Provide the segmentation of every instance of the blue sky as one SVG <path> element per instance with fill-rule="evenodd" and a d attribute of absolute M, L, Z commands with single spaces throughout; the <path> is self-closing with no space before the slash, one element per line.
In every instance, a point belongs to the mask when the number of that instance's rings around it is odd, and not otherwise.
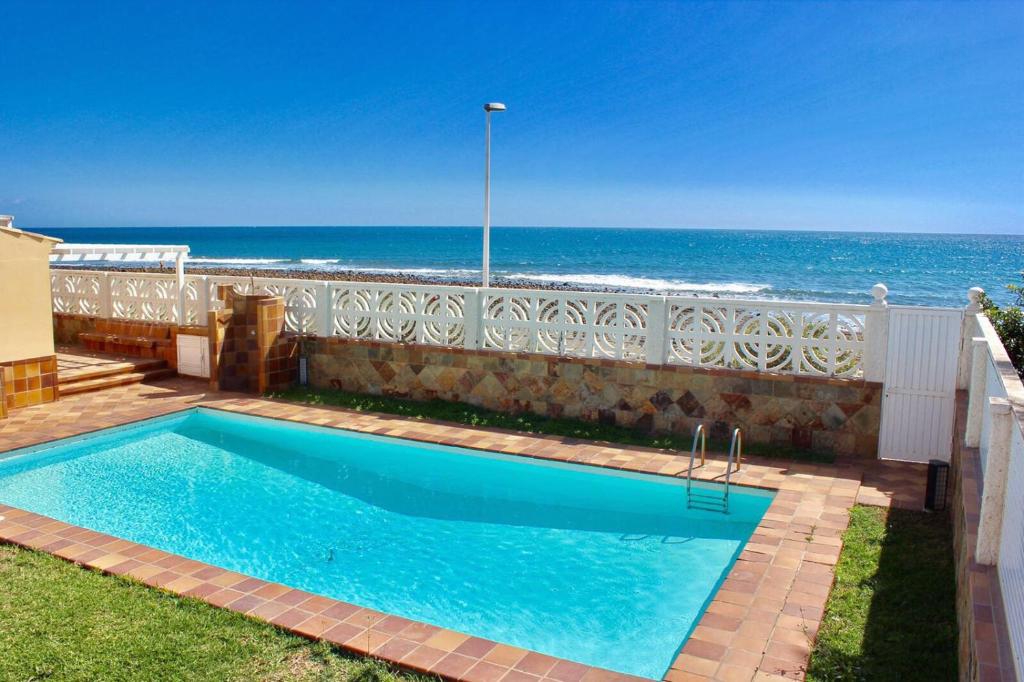
<path fill-rule="evenodd" d="M 504 100 L 510 109 L 495 119 L 493 221 L 500 225 L 667 226 L 1024 233 L 1024 2 L 723 4 L 632 2 L 317 3 L 313 2 L 0 2 L 0 213 L 14 213 L 22 226 L 310 224 L 479 224 L 482 204 L 483 101 Z"/>

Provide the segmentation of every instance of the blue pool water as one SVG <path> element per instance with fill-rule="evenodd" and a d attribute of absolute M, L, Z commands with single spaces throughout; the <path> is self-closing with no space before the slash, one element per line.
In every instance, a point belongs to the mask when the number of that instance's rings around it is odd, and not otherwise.
<path fill-rule="evenodd" d="M 600 667 L 653 678 L 662 676 L 770 503 L 770 492 L 732 488 L 729 514 L 687 510 L 683 481 L 542 462 L 199 409 L 85 437 L 0 456 L 0 502 L 222 567 L 390 613 Z"/>

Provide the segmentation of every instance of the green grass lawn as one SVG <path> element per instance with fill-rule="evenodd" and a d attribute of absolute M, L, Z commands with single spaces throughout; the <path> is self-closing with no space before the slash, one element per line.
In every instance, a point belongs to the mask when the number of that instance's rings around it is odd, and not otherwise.
<path fill-rule="evenodd" d="M 957 678 L 957 630 L 955 608 L 955 580 L 950 519 L 945 512 L 936 513 L 858 506 L 851 509 L 851 523 L 844 536 L 844 546 L 837 568 L 837 574 L 806 679 L 818 682 L 827 680 L 902 681 L 916 680 L 939 682 Z"/>
<path fill-rule="evenodd" d="M 439 400 L 419 401 L 381 396 L 373 396 L 330 389 L 319 389 L 308 387 L 294 387 L 285 391 L 268 394 L 268 397 L 306 404 L 342 407 L 355 410 L 400 415 L 408 418 L 445 421 L 479 427 L 491 427 L 543 435 L 551 435 L 628 445 L 635 445 L 689 452 L 692 444 L 692 435 L 654 435 L 619 426 L 606 425 L 574 419 L 554 418 L 529 413 L 509 414 L 470 405 Z M 766 457 L 829 463 L 835 461 L 832 454 L 799 449 L 786 445 L 767 445 L 755 443 L 744 443 L 744 453 Z M 727 451 L 730 443 L 708 438 L 709 450 Z"/>
<path fill-rule="evenodd" d="M 302 680 L 347 680 L 373 682 L 414 677 L 396 673 L 382 663 L 351 657 L 325 644 L 311 642 L 240 615 L 191 599 L 178 597 L 129 580 L 84 569 L 45 554 L 0 544 L 0 680 Z"/>

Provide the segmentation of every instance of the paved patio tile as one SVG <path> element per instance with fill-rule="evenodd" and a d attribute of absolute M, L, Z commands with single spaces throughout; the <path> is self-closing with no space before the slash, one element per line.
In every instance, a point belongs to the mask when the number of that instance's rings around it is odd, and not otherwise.
<path fill-rule="evenodd" d="M 776 490 L 776 497 L 665 679 L 773 680 L 802 679 L 812 641 L 819 626 L 851 506 L 856 502 L 886 506 L 921 507 L 925 469 L 922 465 L 844 460 L 834 465 L 782 462 L 750 457 L 732 477 L 733 483 Z M 121 574 L 257 617 L 308 637 L 322 637 L 354 652 L 369 652 L 415 670 L 473 682 L 601 682 L 629 677 L 362 608 L 211 566 L 16 509 L 0 506 L 0 539 L 44 550 L 78 563 Z M 688 455 L 637 447 L 621 447 L 566 438 L 537 436 L 322 407 L 313 407 L 209 390 L 204 382 L 180 378 L 149 384 L 137 384 L 63 398 L 56 402 L 13 411 L 0 425 L 0 452 L 188 409 L 195 406 L 470 448 L 480 448 L 524 456 L 672 476 L 685 471 Z M 721 453 L 711 453 L 705 466 L 695 468 L 695 478 L 714 481 L 724 478 L 725 466 Z"/>

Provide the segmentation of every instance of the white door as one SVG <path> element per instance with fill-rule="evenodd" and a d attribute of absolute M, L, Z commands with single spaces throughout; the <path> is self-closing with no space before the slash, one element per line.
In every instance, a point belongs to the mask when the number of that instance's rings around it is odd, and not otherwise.
<path fill-rule="evenodd" d="M 889 306 L 889 329 L 879 448 L 879 458 L 923 462 L 933 459 L 950 460 L 954 416 L 956 382 L 963 311 L 955 309 Z"/>
<path fill-rule="evenodd" d="M 182 375 L 209 378 L 208 341 L 206 337 L 182 334 L 178 334 L 177 339 L 178 365 L 177 372 Z"/>

